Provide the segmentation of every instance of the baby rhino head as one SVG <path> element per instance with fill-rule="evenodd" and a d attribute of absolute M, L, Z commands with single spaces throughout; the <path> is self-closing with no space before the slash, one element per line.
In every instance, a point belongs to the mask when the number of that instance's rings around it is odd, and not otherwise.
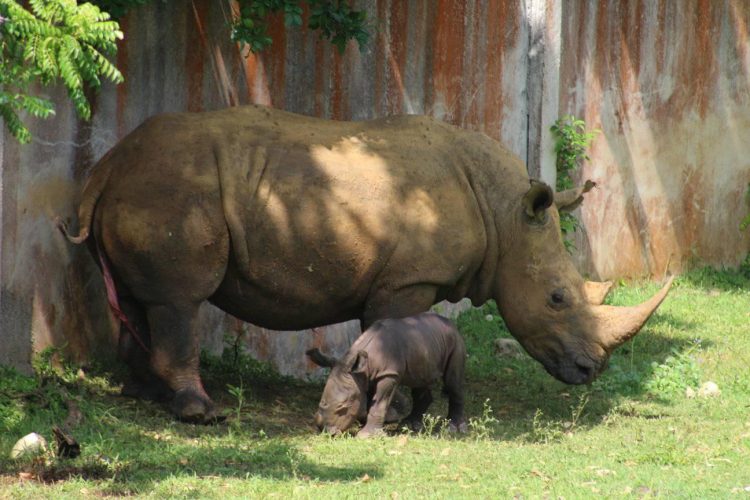
<path fill-rule="evenodd" d="M 315 417 L 315 423 L 319 430 L 325 432 L 336 435 L 344 432 L 351 428 L 357 421 L 364 421 L 366 414 L 367 381 L 366 379 L 367 355 L 366 351 L 347 352 L 342 361 L 322 353 L 317 348 L 305 352 L 311 360 L 320 366 L 331 368 Z"/>

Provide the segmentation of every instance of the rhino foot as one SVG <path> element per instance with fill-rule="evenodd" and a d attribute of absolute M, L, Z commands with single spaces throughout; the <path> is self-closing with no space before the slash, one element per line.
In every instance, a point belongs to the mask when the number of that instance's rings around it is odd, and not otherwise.
<path fill-rule="evenodd" d="M 170 400 L 173 396 L 173 392 L 161 381 L 157 379 L 150 383 L 146 383 L 135 380 L 130 380 L 124 383 L 120 394 L 125 397 L 161 402 Z"/>
<path fill-rule="evenodd" d="M 367 438 L 381 436 L 385 435 L 385 430 L 381 427 L 373 427 L 369 428 L 366 426 L 357 433 L 356 438 Z"/>
<path fill-rule="evenodd" d="M 424 425 L 421 417 L 419 418 L 406 418 L 400 423 L 405 426 L 413 432 L 418 434 L 424 429 Z"/>
<path fill-rule="evenodd" d="M 214 403 L 208 398 L 200 394 L 194 390 L 189 388 L 177 391 L 171 404 L 171 409 L 179 421 L 197 424 L 212 424 L 221 422 L 226 418 L 217 414 Z"/>
<path fill-rule="evenodd" d="M 463 434 L 468 432 L 468 427 L 467 422 L 463 420 L 459 422 L 455 422 L 451 421 L 447 430 L 451 433 L 459 433 Z"/>

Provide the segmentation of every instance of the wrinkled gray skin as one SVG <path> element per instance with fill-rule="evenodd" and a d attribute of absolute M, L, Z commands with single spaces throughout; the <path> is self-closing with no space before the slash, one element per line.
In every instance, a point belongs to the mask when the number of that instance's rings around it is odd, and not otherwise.
<path fill-rule="evenodd" d="M 383 433 L 383 425 L 398 384 L 411 388 L 413 404 L 411 412 L 403 422 L 415 431 L 421 428 L 423 415 L 433 400 L 431 388 L 441 381 L 449 400 L 448 420 L 452 431 L 465 432 L 463 386 L 466 352 L 463 340 L 453 323 L 434 313 L 425 313 L 411 317 L 377 321 L 357 339 L 340 361 L 321 354 L 317 349 L 308 351 L 308 356 L 319 365 L 332 367 L 314 420 L 320 430 L 333 434 L 339 434 L 349 429 L 358 421 L 365 424 L 356 436 L 367 437 Z"/>

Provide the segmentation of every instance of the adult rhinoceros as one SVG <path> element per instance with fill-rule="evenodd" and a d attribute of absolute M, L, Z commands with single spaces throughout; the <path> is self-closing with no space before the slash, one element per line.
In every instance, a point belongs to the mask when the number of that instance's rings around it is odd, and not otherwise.
<path fill-rule="evenodd" d="M 195 321 L 200 303 L 206 300 L 242 319 L 270 329 L 303 329 L 355 318 L 366 328 L 377 319 L 418 314 L 440 300 L 469 297 L 476 306 L 494 298 L 509 329 L 527 351 L 555 377 L 571 385 L 589 382 L 602 370 L 612 349 L 634 335 L 666 296 L 668 285 L 650 300 L 636 307 L 612 307 L 587 298 L 587 284 L 574 268 L 562 244 L 553 193 L 546 184 L 530 180 L 520 159 L 483 134 L 462 130 L 427 117 L 401 116 L 363 122 L 330 122 L 253 105 L 203 113 L 164 114 L 149 119 L 110 150 L 95 167 L 83 191 L 79 212 L 80 236 L 67 238 L 79 243 L 87 239 L 104 264 L 105 278 L 113 279 L 120 304 L 139 334 L 123 329 L 119 351 L 133 369 L 136 382 L 123 388 L 127 393 L 146 396 L 155 376 L 174 392 L 172 408 L 179 418 L 192 421 L 212 420 L 216 412 L 199 376 L 199 336 Z M 565 194 L 566 203 L 580 202 L 579 192 Z"/>

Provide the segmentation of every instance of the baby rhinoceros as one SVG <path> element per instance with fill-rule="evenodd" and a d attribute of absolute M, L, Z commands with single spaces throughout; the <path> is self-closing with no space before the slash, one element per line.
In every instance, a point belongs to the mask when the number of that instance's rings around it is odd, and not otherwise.
<path fill-rule="evenodd" d="M 432 401 L 431 387 L 441 380 L 449 401 L 450 430 L 465 432 L 463 385 L 466 352 L 463 340 L 452 322 L 434 313 L 425 313 L 401 319 L 385 319 L 376 322 L 357 339 L 341 360 L 326 356 L 316 349 L 307 351 L 307 355 L 319 365 L 332 367 L 314 420 L 320 430 L 335 434 L 346 431 L 357 421 L 365 424 L 356 436 L 367 437 L 383 433 L 383 426 L 393 397 L 399 383 L 412 389 L 412 411 L 403 422 L 414 430 L 421 428 L 423 415 Z"/>

